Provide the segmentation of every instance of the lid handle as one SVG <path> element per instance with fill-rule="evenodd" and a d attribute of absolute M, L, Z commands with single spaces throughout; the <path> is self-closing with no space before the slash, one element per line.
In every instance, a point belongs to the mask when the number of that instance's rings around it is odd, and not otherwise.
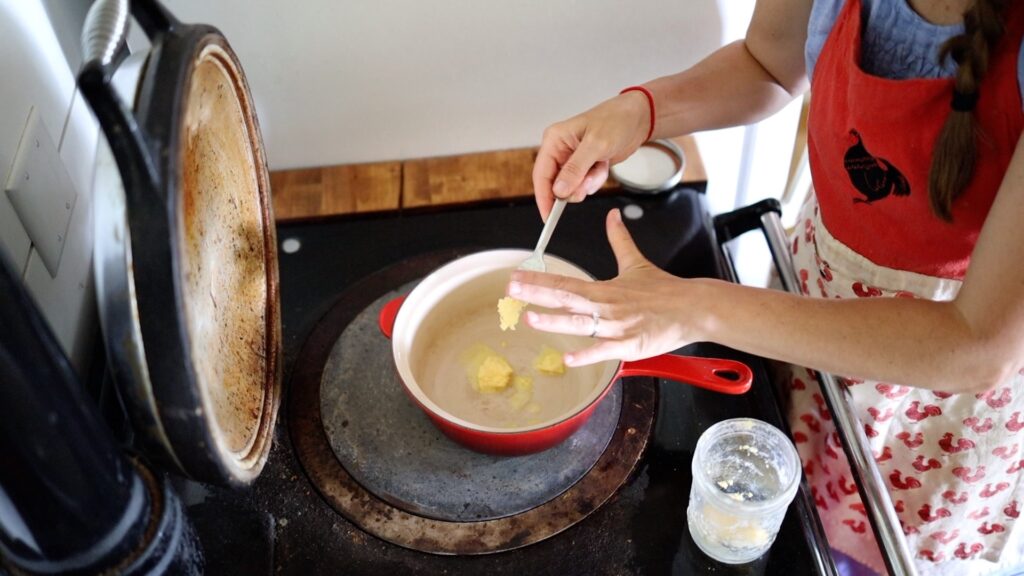
<path fill-rule="evenodd" d="M 121 174 L 129 208 L 156 204 L 144 201 L 150 197 L 145 193 L 156 189 L 160 180 L 156 166 L 147 146 L 145 135 L 133 113 L 117 94 L 111 85 L 111 79 L 116 69 L 127 54 L 126 38 L 130 13 L 128 0 L 95 0 L 87 15 L 82 34 L 84 61 L 78 75 L 78 87 L 93 111 L 110 145 Z"/>
<path fill-rule="evenodd" d="M 84 61 L 87 65 L 92 64 L 105 69 L 108 73 L 119 64 L 126 54 L 126 41 L 130 12 L 128 0 L 96 0 L 87 13 L 81 39 Z"/>

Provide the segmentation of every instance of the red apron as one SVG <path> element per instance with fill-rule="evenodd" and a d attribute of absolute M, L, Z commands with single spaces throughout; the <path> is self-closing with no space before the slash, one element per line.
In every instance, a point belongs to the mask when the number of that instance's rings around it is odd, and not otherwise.
<path fill-rule="evenodd" d="M 874 263 L 891 268 L 951 279 L 962 279 L 981 228 L 1024 127 L 1024 115 L 1017 78 L 1017 57 L 1024 25 L 1024 2 L 1011 2 L 1007 12 L 1007 31 L 991 56 L 989 71 L 981 83 L 975 112 L 983 134 L 978 140 L 978 161 L 969 188 L 953 203 L 953 223 L 947 223 L 934 216 L 930 208 L 927 182 L 935 140 L 951 109 L 953 82 L 951 78 L 892 80 L 865 73 L 860 66 L 861 1 L 847 1 L 822 49 L 813 77 L 808 142 L 810 166 L 824 224 L 837 239 Z"/>
<path fill-rule="evenodd" d="M 861 1 L 847 0 L 821 52 L 812 81 L 809 151 L 816 195 L 804 208 L 792 244 L 794 264 L 805 295 L 825 298 L 908 297 L 949 300 L 958 293 L 974 244 L 1024 126 L 1024 115 L 1017 78 L 1017 56 L 1024 33 L 1024 2 L 1017 0 L 1009 9 L 1006 34 L 991 58 L 990 71 L 982 83 L 976 112 L 985 136 L 979 139 L 979 161 L 969 189 L 954 204 L 951 225 L 932 215 L 927 195 L 927 178 L 935 138 L 950 109 L 952 79 L 889 80 L 872 76 L 860 69 Z M 879 382 L 841 379 L 850 391 L 855 412 L 865 431 L 920 574 L 985 575 L 995 568 L 1024 564 L 1024 527 L 1016 526 L 1024 501 L 1024 377 L 1019 374 L 986 394 L 949 394 Z M 884 570 L 864 510 L 825 403 L 807 370 L 795 367 L 791 380 L 790 427 L 831 545 L 879 571 Z"/>

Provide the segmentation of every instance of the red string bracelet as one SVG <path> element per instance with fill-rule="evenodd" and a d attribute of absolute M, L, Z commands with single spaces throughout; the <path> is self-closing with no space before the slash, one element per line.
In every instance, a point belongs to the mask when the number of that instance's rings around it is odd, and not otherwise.
<path fill-rule="evenodd" d="M 646 97 L 648 102 L 650 114 L 650 123 L 648 132 L 646 137 L 645 142 L 650 140 L 655 128 L 655 104 L 653 94 L 646 87 L 637 85 L 628 87 L 621 90 L 619 94 L 624 94 L 630 91 L 638 91 L 643 93 Z"/>

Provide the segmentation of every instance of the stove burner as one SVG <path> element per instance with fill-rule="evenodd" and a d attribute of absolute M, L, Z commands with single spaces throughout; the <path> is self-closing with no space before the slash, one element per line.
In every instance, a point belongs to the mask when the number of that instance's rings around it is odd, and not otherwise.
<path fill-rule="evenodd" d="M 391 342 L 379 332 L 377 318 L 385 303 L 412 290 L 415 281 L 378 299 L 347 325 L 330 354 L 321 382 L 321 418 L 330 443 L 341 464 L 363 487 L 394 506 L 422 516 L 457 522 L 489 520 L 524 512 L 558 496 L 587 473 L 606 448 L 618 422 L 621 403 L 621 385 L 616 385 L 583 427 L 567 441 L 543 453 L 514 458 L 491 456 L 474 452 L 449 440 L 408 397 L 392 363 Z"/>
<path fill-rule="evenodd" d="M 613 390 L 582 429 L 562 445 L 537 455 L 517 458 L 498 458 L 473 453 L 447 440 L 405 396 L 394 372 L 388 341 L 376 331 L 377 312 L 384 302 L 409 289 L 406 285 L 463 253 L 448 251 L 414 257 L 372 275 L 347 289 L 313 330 L 298 357 L 290 391 L 289 420 L 294 449 L 313 484 L 336 511 L 371 534 L 404 547 L 439 554 L 483 554 L 522 547 L 548 538 L 579 522 L 603 504 L 626 481 L 643 452 L 650 434 L 656 399 L 655 383 L 641 378 Z M 400 435 L 387 427 L 401 425 Z"/>

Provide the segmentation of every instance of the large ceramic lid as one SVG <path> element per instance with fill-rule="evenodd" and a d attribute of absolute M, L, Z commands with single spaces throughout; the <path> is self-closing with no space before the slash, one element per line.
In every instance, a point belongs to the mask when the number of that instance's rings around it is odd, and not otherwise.
<path fill-rule="evenodd" d="M 110 69 L 88 60 L 79 78 L 83 91 L 96 113 L 111 145 L 101 151 L 97 173 L 95 258 L 101 317 L 110 365 L 144 452 L 195 479 L 222 484 L 246 484 L 260 473 L 268 455 L 280 397 L 280 323 L 276 245 L 266 162 L 252 100 L 239 61 L 221 33 L 210 26 L 180 24 L 154 1 L 139 1 L 131 6 L 152 42 L 131 115 L 109 86 Z M 102 169 L 112 156 L 121 176 L 113 183 Z"/>

